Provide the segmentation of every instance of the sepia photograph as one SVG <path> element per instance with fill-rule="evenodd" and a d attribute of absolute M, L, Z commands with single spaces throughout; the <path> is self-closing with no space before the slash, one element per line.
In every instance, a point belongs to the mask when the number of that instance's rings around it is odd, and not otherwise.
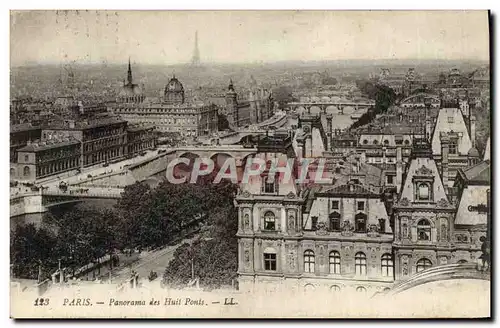
<path fill-rule="evenodd" d="M 9 27 L 10 119 L 10 318 L 15 319 L 84 318 L 88 319 L 277 318 L 388 319 L 491 318 L 491 105 L 490 39 L 492 16 L 488 10 L 197 10 L 11 10 Z"/>

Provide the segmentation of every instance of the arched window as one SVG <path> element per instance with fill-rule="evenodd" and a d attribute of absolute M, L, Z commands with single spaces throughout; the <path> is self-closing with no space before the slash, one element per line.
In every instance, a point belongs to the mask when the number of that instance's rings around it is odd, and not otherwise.
<path fill-rule="evenodd" d="M 315 289 L 314 285 L 310 284 L 306 284 L 304 287 L 305 292 L 311 292 L 315 290 Z"/>
<path fill-rule="evenodd" d="M 355 232 L 366 232 L 366 227 L 367 215 L 363 213 L 359 213 L 355 215 Z"/>
<path fill-rule="evenodd" d="M 23 169 L 23 174 L 26 178 L 27 177 L 30 175 L 30 168 L 27 166 L 26 165 Z"/>
<path fill-rule="evenodd" d="M 394 268 L 393 263 L 392 256 L 393 255 L 385 253 L 381 258 L 381 266 L 382 276 L 387 277 L 391 277 L 393 276 Z"/>
<path fill-rule="evenodd" d="M 274 213 L 271 211 L 267 211 L 264 216 L 264 230 L 275 230 L 276 228 L 276 221 Z"/>
<path fill-rule="evenodd" d="M 426 219 L 420 219 L 422 220 L 418 221 L 417 228 L 417 239 L 421 241 L 430 241 L 431 239 L 431 227 L 430 222 Z"/>
<path fill-rule="evenodd" d="M 356 288 L 356 292 L 362 293 L 366 293 L 366 288 L 362 286 L 360 286 Z"/>
<path fill-rule="evenodd" d="M 329 255 L 329 266 L 330 264 L 329 272 L 332 274 L 340 274 L 341 272 L 341 260 L 340 253 L 337 251 L 331 251 Z"/>
<path fill-rule="evenodd" d="M 416 271 L 417 273 L 427 269 L 431 267 L 432 267 L 432 262 L 426 258 L 421 258 L 423 259 L 418 260 L 416 264 Z"/>
<path fill-rule="evenodd" d="M 306 250 L 304 253 L 304 271 L 307 273 L 314 273 L 315 267 L 315 255 L 313 251 L 311 250 Z"/>
<path fill-rule="evenodd" d="M 428 183 L 419 183 L 418 186 L 417 194 L 418 200 L 429 200 L 430 198 L 430 187 Z"/>
<path fill-rule="evenodd" d="M 15 169 L 14 168 L 10 168 L 10 175 L 12 178 L 15 174 Z"/>
<path fill-rule="evenodd" d="M 364 254 L 365 253 L 359 252 L 355 254 L 355 271 L 356 275 L 366 275 L 366 266 L 367 268 L 366 259 L 366 255 Z"/>
<path fill-rule="evenodd" d="M 341 288 L 337 285 L 333 285 L 330 287 L 330 291 L 335 293 L 340 291 Z"/>

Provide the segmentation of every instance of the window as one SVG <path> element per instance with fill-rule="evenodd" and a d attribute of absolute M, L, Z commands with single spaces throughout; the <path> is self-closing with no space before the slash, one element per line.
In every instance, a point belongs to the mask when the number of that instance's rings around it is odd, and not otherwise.
<path fill-rule="evenodd" d="M 264 193 L 275 193 L 277 190 L 276 185 L 276 181 L 277 179 L 267 176 L 264 179 Z"/>
<path fill-rule="evenodd" d="M 363 213 L 359 213 L 355 215 L 355 232 L 366 232 L 366 224 L 367 216 Z"/>
<path fill-rule="evenodd" d="M 363 211 L 365 206 L 365 202 L 363 201 L 359 201 L 357 204 L 357 208 L 359 211 Z"/>
<path fill-rule="evenodd" d="M 27 177 L 30 175 L 30 168 L 27 166 L 25 166 L 23 170 L 23 174 L 26 178 Z"/>
<path fill-rule="evenodd" d="M 311 250 L 306 250 L 304 253 L 304 271 L 307 273 L 314 273 L 315 265 L 315 256 L 313 251 Z"/>
<path fill-rule="evenodd" d="M 420 183 L 419 185 L 418 183 L 417 199 L 420 200 L 429 200 L 430 198 L 430 187 L 428 183 Z"/>
<path fill-rule="evenodd" d="M 367 266 L 366 261 L 366 256 L 364 253 L 360 252 L 359 252 L 355 254 L 355 271 L 356 275 L 366 275 L 366 270 Z"/>
<path fill-rule="evenodd" d="M 341 260 L 340 253 L 337 251 L 331 251 L 329 257 L 329 263 L 330 267 L 329 269 L 331 274 L 340 274 L 341 272 Z"/>
<path fill-rule="evenodd" d="M 360 286 L 356 288 L 356 292 L 362 293 L 366 293 L 366 288 L 362 286 Z"/>
<path fill-rule="evenodd" d="M 276 271 L 277 266 L 276 253 L 264 253 L 264 269 L 270 271 Z"/>
<path fill-rule="evenodd" d="M 387 174 L 386 179 L 387 184 L 393 184 L 394 182 L 394 176 L 392 175 L 388 175 Z"/>
<path fill-rule="evenodd" d="M 336 167 L 335 169 L 335 173 L 338 174 L 342 173 L 341 172 L 341 168 L 340 167 Z"/>
<path fill-rule="evenodd" d="M 368 140 L 364 139 L 366 140 L 363 140 L 363 144 L 366 144 L 364 145 L 368 144 Z"/>
<path fill-rule="evenodd" d="M 392 277 L 393 275 L 394 270 L 392 256 L 391 254 L 384 254 L 381 259 L 381 264 L 382 276 L 385 277 Z"/>
<path fill-rule="evenodd" d="M 378 140 L 374 140 L 373 143 L 375 145 L 379 144 L 378 143 Z"/>
<path fill-rule="evenodd" d="M 318 217 L 315 216 L 311 218 L 312 222 L 311 220 L 311 228 L 312 230 L 316 230 L 317 229 Z"/>
<path fill-rule="evenodd" d="M 389 140 L 385 139 L 387 140 L 384 140 L 384 145 L 389 145 Z"/>
<path fill-rule="evenodd" d="M 432 267 L 432 262 L 426 258 L 423 258 L 418 261 L 417 262 L 416 267 L 416 271 L 417 273 L 427 269 L 431 267 Z"/>
<path fill-rule="evenodd" d="M 24 161 L 27 162 L 29 161 L 29 155 L 25 155 L 24 157 Z"/>
<path fill-rule="evenodd" d="M 449 143 L 449 154 L 453 154 L 454 155 L 458 154 L 458 144 L 457 140 L 453 140 L 452 138 Z"/>
<path fill-rule="evenodd" d="M 333 285 L 330 287 L 330 291 L 335 293 L 340 291 L 340 287 L 337 285 Z"/>
<path fill-rule="evenodd" d="M 384 219 L 380 219 L 378 220 L 379 222 L 379 228 L 380 226 L 379 231 L 380 233 L 384 233 L 386 232 L 385 227 L 386 220 Z"/>
<path fill-rule="evenodd" d="M 333 231 L 339 231 L 340 229 L 340 225 L 341 217 L 340 213 L 336 212 L 332 212 L 329 217 L 330 219 L 330 230 Z"/>
<path fill-rule="evenodd" d="M 274 213 L 270 211 L 267 211 L 264 216 L 264 229 L 267 230 L 275 230 L 276 228 L 276 222 Z"/>
<path fill-rule="evenodd" d="M 462 264 L 467 263 L 467 260 L 460 260 L 459 259 L 458 264 Z"/>
<path fill-rule="evenodd" d="M 430 222 L 426 219 L 422 219 L 418 222 L 417 227 L 417 239 L 421 241 L 427 241 L 431 240 L 431 227 Z"/>
<path fill-rule="evenodd" d="M 333 202 L 332 200 L 332 209 L 334 210 L 338 210 L 339 208 L 339 202 L 338 200 L 334 200 Z"/>
<path fill-rule="evenodd" d="M 448 116 L 448 123 L 454 123 L 454 117 L 452 116 Z"/>
<path fill-rule="evenodd" d="M 409 145 L 410 143 L 410 141 L 409 140 L 405 140 L 404 143 L 405 145 Z"/>

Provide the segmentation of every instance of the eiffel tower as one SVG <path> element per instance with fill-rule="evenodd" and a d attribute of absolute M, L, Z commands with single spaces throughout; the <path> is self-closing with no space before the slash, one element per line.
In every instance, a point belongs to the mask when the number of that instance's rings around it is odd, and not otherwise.
<path fill-rule="evenodd" d="M 198 31 L 196 31 L 195 34 L 195 42 L 193 54 L 192 58 L 191 63 L 193 66 L 199 66 L 200 64 L 200 55 L 198 45 Z"/>

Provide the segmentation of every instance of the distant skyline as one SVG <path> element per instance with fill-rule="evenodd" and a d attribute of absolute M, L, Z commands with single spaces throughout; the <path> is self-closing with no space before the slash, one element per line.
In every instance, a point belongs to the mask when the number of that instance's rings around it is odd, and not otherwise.
<path fill-rule="evenodd" d="M 159 64 L 172 65 L 190 62 L 193 54 L 195 34 L 197 30 L 201 63 L 245 63 L 291 61 L 370 60 L 398 59 L 403 60 L 489 60 L 488 11 L 222 11 L 60 11 L 12 11 L 10 24 L 11 66 L 39 63 L 57 64 L 63 62 L 124 64 L 130 56 L 133 62 L 144 64 Z"/>

